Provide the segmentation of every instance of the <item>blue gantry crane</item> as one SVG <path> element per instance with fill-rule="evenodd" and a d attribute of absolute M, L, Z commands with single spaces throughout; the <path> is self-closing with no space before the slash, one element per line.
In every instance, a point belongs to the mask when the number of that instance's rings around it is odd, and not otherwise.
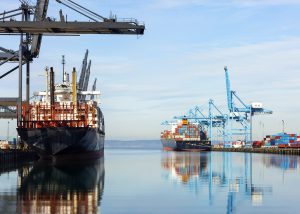
<path fill-rule="evenodd" d="M 227 141 L 227 131 L 228 115 L 221 112 L 219 108 L 214 104 L 214 100 L 210 99 L 209 102 L 209 108 L 208 112 L 209 122 L 209 135 L 212 142 L 213 140 L 213 128 L 217 129 L 216 130 L 216 133 L 215 133 L 217 137 L 220 136 L 223 138 L 223 142 Z"/>
<path fill-rule="evenodd" d="M 256 102 L 251 103 L 250 105 L 243 102 L 241 98 L 237 95 L 236 91 L 231 90 L 229 77 L 227 65 L 224 69 L 225 70 L 226 88 L 227 97 L 227 101 L 229 113 L 229 122 L 230 122 L 228 130 L 228 134 L 229 138 L 226 145 L 227 147 L 231 147 L 232 139 L 232 135 L 244 135 L 245 146 L 250 147 L 252 146 L 252 116 L 259 114 L 272 114 L 272 111 L 264 108 L 263 107 L 262 103 Z M 242 128 L 233 128 L 233 122 L 236 122 L 242 126 Z"/>
<path fill-rule="evenodd" d="M 228 114 L 223 114 L 219 109 L 214 103 L 214 102 L 211 98 L 208 103 L 208 116 L 204 113 L 204 109 L 200 106 L 196 106 L 188 110 L 186 114 L 182 116 L 175 116 L 174 119 L 187 119 L 192 123 L 198 124 L 200 129 L 203 131 L 208 130 L 209 139 L 212 141 L 214 140 L 213 135 L 213 130 L 215 127 L 216 131 L 215 131 L 217 136 L 222 136 L 224 141 L 227 135 L 226 126 L 228 118 Z M 165 125 L 169 125 L 166 123 L 162 124 Z"/>
<path fill-rule="evenodd" d="M 177 124 L 176 120 L 187 119 L 192 123 L 199 125 L 199 129 L 203 131 L 208 129 L 208 134 L 209 138 L 212 142 L 217 140 L 216 137 L 223 137 L 224 147 L 232 147 L 233 136 L 243 136 L 238 138 L 244 141 L 246 147 L 252 147 L 252 116 L 259 114 L 272 114 L 272 111 L 264 108 L 261 102 L 252 102 L 251 104 L 247 104 L 237 95 L 236 91 L 231 90 L 230 81 L 227 67 L 224 67 L 226 84 L 227 101 L 228 113 L 223 113 L 214 103 L 212 99 L 209 100 L 208 105 L 208 111 L 203 111 L 206 109 L 202 106 L 196 106 L 190 109 L 182 116 L 175 116 L 173 121 L 166 121 L 161 124 L 164 125 L 175 125 Z"/>

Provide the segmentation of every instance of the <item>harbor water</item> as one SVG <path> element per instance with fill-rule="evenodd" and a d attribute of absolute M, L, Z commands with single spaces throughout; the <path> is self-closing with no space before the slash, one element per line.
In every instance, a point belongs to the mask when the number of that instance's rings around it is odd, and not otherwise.
<path fill-rule="evenodd" d="M 104 157 L 99 160 L 85 163 L 60 164 L 54 166 L 48 163 L 36 162 L 5 171 L 0 172 L 0 213 L 24 213 L 28 214 L 43 213 L 71 213 L 124 213 L 128 214 L 137 213 L 271 213 L 299 213 L 300 185 L 300 157 L 289 155 L 221 152 L 206 152 L 198 153 L 162 151 L 159 142 L 149 141 L 137 142 L 108 142 Z"/>

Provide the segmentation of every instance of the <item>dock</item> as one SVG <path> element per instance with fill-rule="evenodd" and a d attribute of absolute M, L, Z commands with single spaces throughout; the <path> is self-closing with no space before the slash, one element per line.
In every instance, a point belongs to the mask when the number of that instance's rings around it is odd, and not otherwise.
<path fill-rule="evenodd" d="M 261 153 L 274 154 L 291 155 L 300 155 L 300 149 L 282 148 L 212 148 L 212 151 L 223 152 L 235 152 L 252 153 Z"/>

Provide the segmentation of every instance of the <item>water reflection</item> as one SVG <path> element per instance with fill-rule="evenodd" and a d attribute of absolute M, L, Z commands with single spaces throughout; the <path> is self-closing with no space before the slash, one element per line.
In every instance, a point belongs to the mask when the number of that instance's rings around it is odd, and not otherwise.
<path fill-rule="evenodd" d="M 298 162 L 299 158 L 296 156 L 278 155 L 271 155 L 267 156 L 264 156 L 263 160 L 264 164 L 268 167 L 275 167 L 279 168 L 283 170 L 293 170 L 297 169 Z"/>
<path fill-rule="evenodd" d="M 164 177 L 170 181 L 179 185 L 181 185 L 198 194 L 206 194 L 209 204 L 213 205 L 216 197 L 222 192 L 226 192 L 227 202 L 227 213 L 235 213 L 236 208 L 241 201 L 249 201 L 252 206 L 258 206 L 262 205 L 264 195 L 272 195 L 272 186 L 270 185 L 256 184 L 253 180 L 253 165 L 252 154 L 247 153 L 243 154 L 223 153 L 201 153 L 179 152 L 163 152 L 162 154 L 161 165 L 165 172 Z"/>
<path fill-rule="evenodd" d="M 170 179 L 176 180 L 183 183 L 184 184 L 188 184 L 194 180 L 194 178 L 198 179 L 200 177 L 199 176 L 203 178 L 207 176 L 208 175 L 203 173 L 206 173 L 207 161 L 207 157 L 206 153 L 201 153 L 169 152 L 164 152 L 163 155 L 161 163 L 162 167 L 170 172 Z"/>
<path fill-rule="evenodd" d="M 30 169 L 28 168 L 24 168 L 19 171 L 19 178 L 20 186 L 17 195 L 17 213 L 33 214 L 42 213 L 49 213 L 53 214 L 57 213 L 64 214 L 73 214 L 96 213 L 100 212 L 99 209 L 104 187 L 104 158 L 96 161 L 79 164 L 67 164 L 54 166 L 43 163 L 39 163 Z"/>

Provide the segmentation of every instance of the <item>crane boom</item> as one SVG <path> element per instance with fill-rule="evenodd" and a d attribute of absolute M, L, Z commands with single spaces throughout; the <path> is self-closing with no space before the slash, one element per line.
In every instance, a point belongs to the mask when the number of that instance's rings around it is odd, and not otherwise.
<path fill-rule="evenodd" d="M 233 112 L 232 97 L 232 92 L 230 86 L 230 82 L 228 73 L 228 69 L 226 65 L 224 68 L 225 72 L 226 85 L 227 99 L 228 108 L 230 112 Z"/>
<path fill-rule="evenodd" d="M 96 89 L 97 78 L 95 78 L 94 83 L 92 87 L 92 91 L 95 91 Z M 94 95 L 91 95 L 91 100 L 95 99 L 94 98 Z"/>
<path fill-rule="evenodd" d="M 78 86 L 82 91 L 84 85 L 84 81 L 86 73 L 87 61 L 88 55 L 88 51 L 87 49 L 82 63 L 82 67 Z"/>
<path fill-rule="evenodd" d="M 86 91 L 88 87 L 90 74 L 91 62 L 91 60 L 90 60 L 86 70 L 85 75 L 83 87 L 83 91 Z M 82 100 L 85 100 L 86 96 L 87 95 L 83 95 L 82 98 Z"/>
<path fill-rule="evenodd" d="M 34 21 L 44 21 L 44 20 L 46 17 L 48 8 L 49 0 L 38 0 L 37 3 L 34 17 Z M 32 35 L 31 53 L 32 57 L 37 57 L 39 54 L 40 49 L 42 40 L 42 34 Z"/>
<path fill-rule="evenodd" d="M 34 21 L 36 22 L 28 21 L 6 21 L 0 22 L 0 33 L 3 34 L 3 33 L 12 34 L 29 33 L 33 35 L 43 33 L 54 34 L 52 33 L 59 34 L 121 34 L 136 35 L 140 35 L 144 34 L 144 29 L 145 29 L 144 25 L 139 25 L 134 22 L 129 20 L 130 21 L 118 22 L 71 22 L 49 21 Z"/>
<path fill-rule="evenodd" d="M 90 74 L 91 62 L 91 60 L 90 60 L 85 73 L 86 73 L 84 81 L 83 90 L 86 91 L 88 87 Z"/>

